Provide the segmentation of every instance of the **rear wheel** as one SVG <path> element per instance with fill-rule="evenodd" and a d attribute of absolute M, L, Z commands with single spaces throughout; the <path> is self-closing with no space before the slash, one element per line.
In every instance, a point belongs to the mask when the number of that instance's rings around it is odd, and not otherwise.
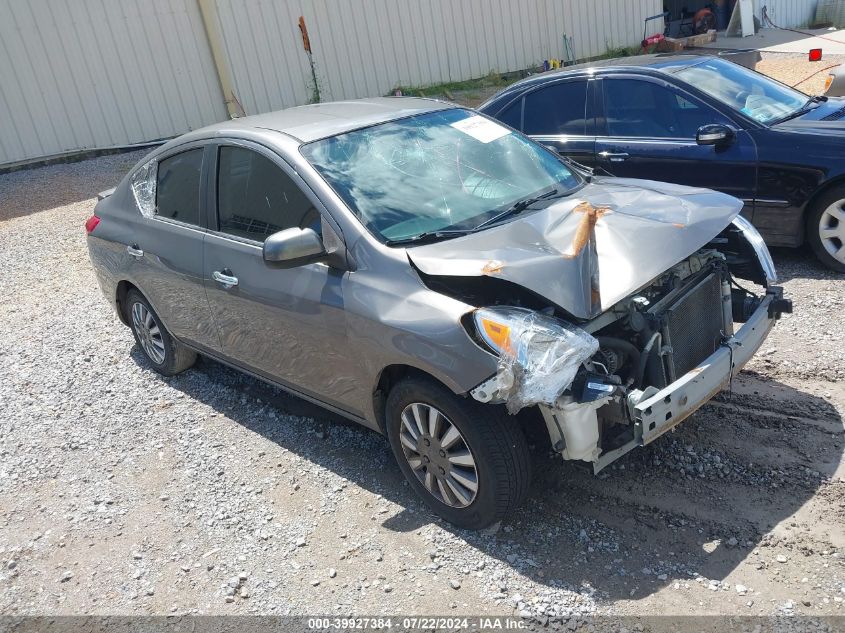
<path fill-rule="evenodd" d="M 147 300 L 135 289 L 128 291 L 126 298 L 126 309 L 128 322 L 138 345 L 155 370 L 166 376 L 171 376 L 179 373 L 192 366 L 196 360 L 196 354 L 192 351 L 176 341 L 169 333 Z"/>
<path fill-rule="evenodd" d="M 845 272 L 845 188 L 837 188 L 824 195 L 815 204 L 807 218 L 807 233 L 809 242 L 819 260 L 828 267 L 839 272 Z"/>
<path fill-rule="evenodd" d="M 498 408 L 461 398 L 433 381 L 417 378 L 408 378 L 399 383 L 391 390 L 386 407 L 387 432 L 395 457 L 411 486 L 436 514 L 459 527 L 479 530 L 503 518 L 520 504 L 527 493 L 530 481 L 530 463 L 527 443 L 516 418 L 510 417 Z"/>

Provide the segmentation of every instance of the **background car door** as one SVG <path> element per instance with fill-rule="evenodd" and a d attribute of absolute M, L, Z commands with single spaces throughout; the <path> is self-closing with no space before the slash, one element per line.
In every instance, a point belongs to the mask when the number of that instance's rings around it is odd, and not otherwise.
<path fill-rule="evenodd" d="M 591 92 L 591 82 L 584 78 L 577 78 L 544 85 L 526 93 L 500 113 L 497 118 L 530 136 L 535 140 L 580 163 L 592 166 L 595 159 L 595 138 L 594 123 L 588 108 L 588 96 Z"/>
<path fill-rule="evenodd" d="M 596 153 L 600 166 L 615 176 L 648 179 L 716 189 L 742 199 L 746 205 L 743 214 L 751 218 L 755 194 L 757 161 L 755 144 L 747 132 L 738 129 L 736 124 L 710 106 L 672 84 L 655 78 L 620 76 L 600 79 L 599 101 L 604 103 L 597 116 Z M 724 148 L 696 144 L 696 133 L 699 127 L 713 123 L 728 125 L 736 131 L 736 139 Z"/>
<path fill-rule="evenodd" d="M 215 208 L 205 246 L 205 283 L 211 308 L 218 324 L 225 358 L 246 369 L 356 414 L 362 414 L 345 406 L 345 395 L 353 391 L 352 372 L 341 285 L 345 273 L 319 262 L 288 269 L 272 268 L 263 259 L 262 245 L 268 235 L 290 227 L 311 228 L 323 234 L 331 230 L 336 237 L 340 231 L 297 175 L 270 151 L 255 144 L 220 144 L 216 157 L 216 181 L 210 194 Z M 237 279 L 235 286 L 215 280 L 214 272 Z"/>
<path fill-rule="evenodd" d="M 201 192 L 205 173 L 203 169 L 205 145 L 184 148 L 157 160 L 157 170 L 149 176 L 156 179 L 156 197 L 152 217 L 139 214 L 126 250 L 126 257 L 131 260 L 130 276 L 152 304 L 169 331 L 177 338 L 194 346 L 209 350 L 219 350 L 218 330 L 209 312 L 203 280 L 202 247 L 205 234 L 205 217 Z"/>

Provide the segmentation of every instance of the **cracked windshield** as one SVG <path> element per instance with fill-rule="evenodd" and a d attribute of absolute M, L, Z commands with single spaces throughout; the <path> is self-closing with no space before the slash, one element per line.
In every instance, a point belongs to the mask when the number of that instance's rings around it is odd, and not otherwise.
<path fill-rule="evenodd" d="M 495 224 L 526 210 L 540 208 L 577 187 L 582 181 L 552 153 L 495 122 L 463 109 L 449 109 L 408 118 L 347 133 L 303 146 L 303 153 L 370 231 L 387 244 L 418 241 L 424 238 L 442 239 Z"/>

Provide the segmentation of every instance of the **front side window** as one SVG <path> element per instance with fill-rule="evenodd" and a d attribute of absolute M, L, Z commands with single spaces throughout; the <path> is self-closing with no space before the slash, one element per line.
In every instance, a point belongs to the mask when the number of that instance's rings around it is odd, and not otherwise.
<path fill-rule="evenodd" d="M 737 111 L 741 112 L 763 124 L 770 124 L 795 114 L 807 106 L 810 100 L 807 95 L 747 68 L 719 59 L 708 59 L 707 61 L 684 68 L 676 73 L 680 78 Z"/>
<path fill-rule="evenodd" d="M 677 90 L 654 82 L 636 79 L 604 79 L 605 107 L 608 136 L 615 137 L 671 138 L 694 139 L 699 128 L 704 125 L 716 123 L 729 124 L 730 122 L 714 110 L 704 104 L 692 101 Z"/>
<path fill-rule="evenodd" d="M 158 161 L 155 198 L 156 202 L 155 214 L 160 217 L 198 226 L 200 225 L 200 188 L 203 153 L 202 147 L 180 153 Z"/>
<path fill-rule="evenodd" d="M 553 84 L 533 91 L 525 96 L 523 132 L 530 135 L 584 135 L 586 123 L 586 103 L 587 81 L 570 81 Z"/>
<path fill-rule="evenodd" d="M 469 111 L 455 108 L 437 111 L 385 123 L 313 142 L 302 147 L 303 154 L 360 220 L 376 237 L 386 242 L 401 241 L 440 231 L 472 230 L 517 203 L 538 195 L 564 195 L 582 182 L 559 159 L 539 145 L 484 117 Z"/>
<path fill-rule="evenodd" d="M 222 146 L 219 151 L 217 195 L 218 218 L 220 231 L 232 235 L 261 242 L 270 234 L 292 227 L 311 228 L 320 233 L 321 215 L 300 188 L 281 168 L 268 158 L 252 150 L 233 146 Z"/>

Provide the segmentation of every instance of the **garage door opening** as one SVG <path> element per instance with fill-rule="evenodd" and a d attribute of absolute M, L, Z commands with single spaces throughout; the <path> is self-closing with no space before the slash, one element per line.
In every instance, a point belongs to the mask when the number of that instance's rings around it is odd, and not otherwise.
<path fill-rule="evenodd" d="M 736 0 L 667 0 L 664 4 L 664 10 L 668 12 L 667 25 L 667 36 L 674 38 L 687 37 L 706 32 L 711 29 L 726 31 Z"/>

